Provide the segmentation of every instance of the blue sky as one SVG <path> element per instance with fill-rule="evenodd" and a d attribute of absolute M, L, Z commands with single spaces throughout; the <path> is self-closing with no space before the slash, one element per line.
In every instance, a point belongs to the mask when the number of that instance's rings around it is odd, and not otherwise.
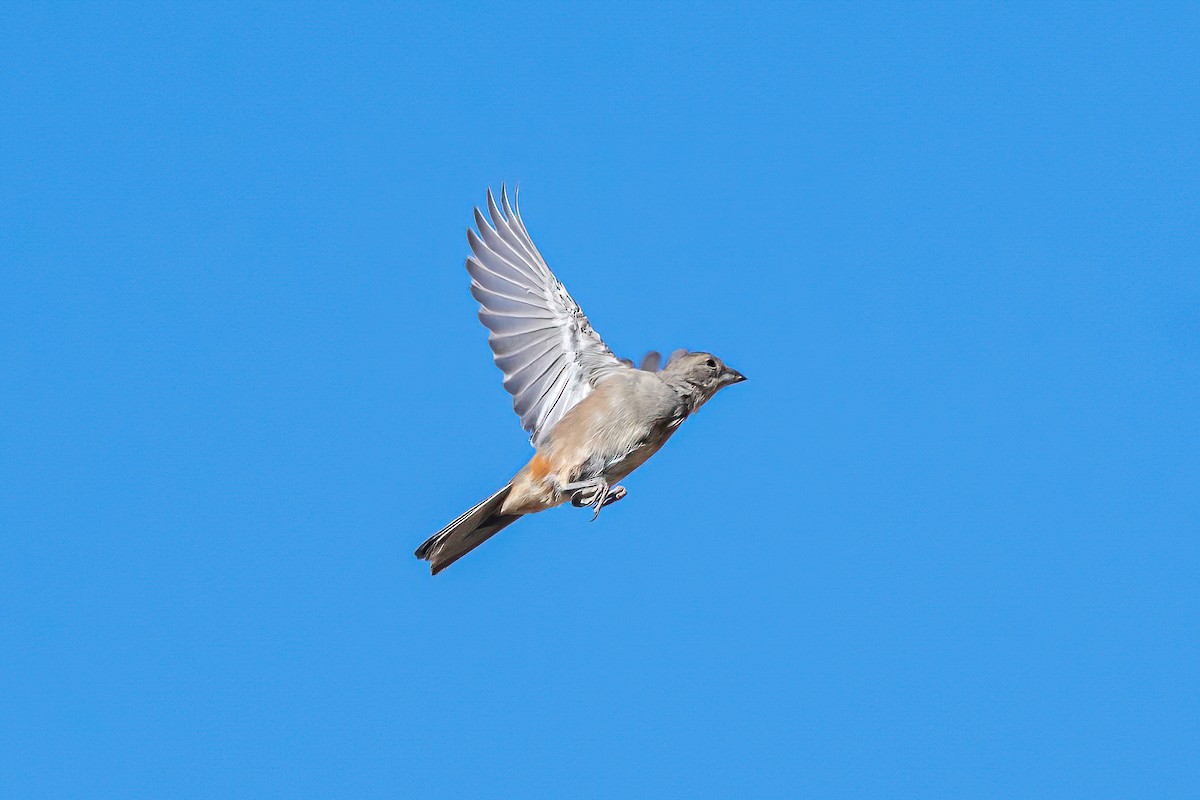
<path fill-rule="evenodd" d="M 1200 781 L 1200 601 L 1199 51 L 1197 6 L 1156 4 L 726 5 L 7 4 L 0 14 L 0 353 L 6 377 L 0 383 L 0 794 L 9 797 L 1190 797 Z M 711 349 L 751 378 L 717 397 L 627 484 L 630 495 L 596 521 L 569 507 L 524 520 L 434 580 L 410 553 L 421 540 L 505 481 L 530 453 L 474 314 L 463 264 L 471 207 L 502 181 L 521 184 L 523 214 L 542 251 L 615 351 Z"/>

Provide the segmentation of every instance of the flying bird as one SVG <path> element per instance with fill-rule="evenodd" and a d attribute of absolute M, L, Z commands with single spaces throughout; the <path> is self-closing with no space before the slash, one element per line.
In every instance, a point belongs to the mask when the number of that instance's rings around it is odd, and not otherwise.
<path fill-rule="evenodd" d="M 502 186 L 499 207 L 490 188 L 487 193 L 488 221 L 477 207 L 473 213 L 477 230 L 468 228 L 467 236 L 472 255 L 465 260 L 473 295 L 480 305 L 479 318 L 490 333 L 488 341 L 516 411 L 536 450 L 532 458 L 508 483 L 416 548 L 415 557 L 429 561 L 435 575 L 521 517 L 570 502 L 577 507 L 591 507 L 594 520 L 602 508 L 627 496 L 625 488 L 616 484 L 658 451 L 686 418 L 725 387 L 746 379 L 711 353 L 677 350 L 659 371 L 659 353 L 649 353 L 639 368 L 612 353 L 536 248 L 520 216 L 516 196 L 512 206 Z"/>

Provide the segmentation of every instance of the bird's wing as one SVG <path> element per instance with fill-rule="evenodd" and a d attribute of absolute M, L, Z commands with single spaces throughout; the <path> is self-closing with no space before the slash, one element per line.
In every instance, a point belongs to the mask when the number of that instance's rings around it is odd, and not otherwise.
<path fill-rule="evenodd" d="M 567 411 L 588 395 L 599 380 L 624 366 L 592 328 L 582 310 L 551 271 L 533 243 L 516 208 L 510 205 L 503 186 L 500 201 L 502 214 L 489 188 L 486 201 L 491 225 L 477 207 L 474 213 L 478 232 L 469 228 L 467 234 L 472 254 L 465 263 L 472 280 L 471 293 L 482 306 L 478 316 L 490 332 L 489 341 L 495 361 L 504 374 L 504 387 L 514 397 L 514 407 L 535 448 Z"/>

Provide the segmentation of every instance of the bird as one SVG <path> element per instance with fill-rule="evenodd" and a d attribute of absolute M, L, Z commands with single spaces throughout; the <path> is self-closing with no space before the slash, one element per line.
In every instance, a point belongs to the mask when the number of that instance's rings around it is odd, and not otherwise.
<path fill-rule="evenodd" d="M 638 366 L 613 354 L 535 246 L 519 213 L 519 189 L 510 205 L 507 191 L 502 184 L 498 203 L 490 187 L 486 195 L 487 219 L 477 206 L 474 210 L 475 227 L 466 230 L 470 252 L 466 267 L 495 363 L 504 374 L 503 387 L 512 395 L 514 408 L 536 452 L 506 484 L 418 546 L 414 556 L 427 561 L 434 576 L 521 517 L 568 503 L 593 509 L 593 521 L 601 509 L 624 498 L 628 491 L 617 483 L 655 454 L 685 421 L 721 389 L 747 379 L 712 353 L 676 350 L 660 369 L 661 356 L 652 350 Z"/>

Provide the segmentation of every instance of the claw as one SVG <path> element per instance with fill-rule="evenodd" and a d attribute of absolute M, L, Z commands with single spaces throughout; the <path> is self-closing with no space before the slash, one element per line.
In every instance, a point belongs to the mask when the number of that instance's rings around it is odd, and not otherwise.
<path fill-rule="evenodd" d="M 601 509 L 606 506 L 616 502 L 624 497 L 627 491 L 623 486 L 616 486 L 606 490 L 601 498 L 596 502 L 594 515 L 592 521 L 597 519 Z"/>
<path fill-rule="evenodd" d="M 603 484 L 593 505 L 594 513 L 591 521 L 595 521 L 598 517 L 601 509 L 606 503 L 609 496 L 609 488 L 607 484 Z"/>

